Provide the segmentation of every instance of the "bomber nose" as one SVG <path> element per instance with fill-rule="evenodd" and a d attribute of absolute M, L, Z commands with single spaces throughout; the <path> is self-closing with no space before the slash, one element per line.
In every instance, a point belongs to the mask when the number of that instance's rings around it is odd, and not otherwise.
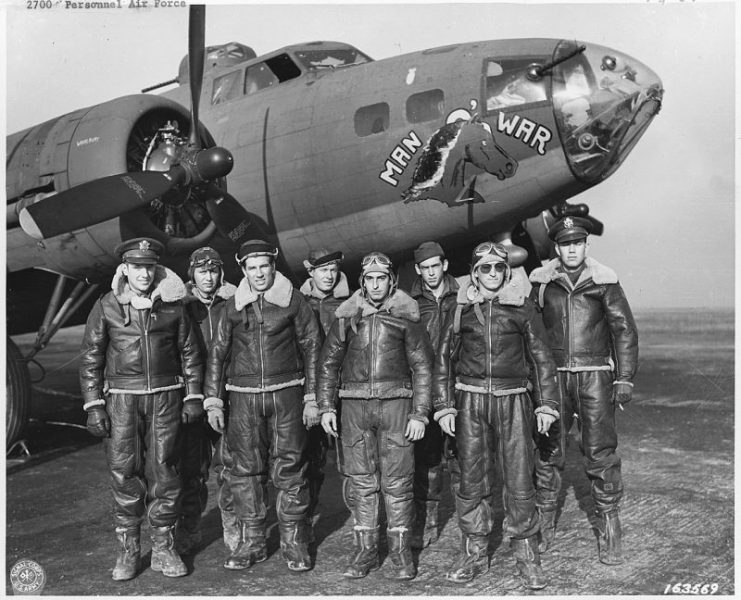
<path fill-rule="evenodd" d="M 603 46 L 561 41 L 554 54 L 554 60 L 573 52 L 578 45 L 585 45 L 587 50 L 553 67 L 552 91 L 554 111 L 565 153 L 575 176 L 588 183 L 597 183 L 612 174 L 630 152 L 660 109 L 664 90 L 660 78 L 644 64 L 625 54 Z"/>

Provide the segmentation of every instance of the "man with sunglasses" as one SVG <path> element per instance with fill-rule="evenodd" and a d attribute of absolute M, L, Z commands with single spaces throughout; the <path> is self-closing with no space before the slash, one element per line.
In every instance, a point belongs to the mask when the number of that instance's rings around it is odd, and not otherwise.
<path fill-rule="evenodd" d="M 364 257 L 361 264 L 360 289 L 339 306 L 319 358 L 317 392 L 323 428 L 333 437 L 338 435 L 335 395 L 337 388 L 342 402 L 341 439 L 345 460 L 345 470 L 352 483 L 355 551 L 344 571 L 344 577 L 361 578 L 379 566 L 378 550 L 379 504 L 381 490 L 385 500 L 389 554 L 384 568 L 387 579 L 412 580 L 417 574 L 409 544 L 414 509 L 413 502 L 414 442 L 423 437 L 430 406 L 431 344 L 420 318 L 418 305 L 410 296 L 396 288 L 396 276 L 390 259 L 382 253 L 374 252 Z"/>
<path fill-rule="evenodd" d="M 455 455 L 454 438 L 443 434 L 437 422 L 433 421 L 426 427 L 424 438 L 415 444 L 415 476 L 414 480 L 415 522 L 411 543 L 412 548 L 424 548 L 438 540 L 438 510 L 443 487 L 443 455 L 446 454 L 451 478 L 451 491 L 456 489 L 458 482 L 458 470 Z M 414 252 L 415 270 L 418 276 L 411 287 L 410 294 L 418 303 L 421 319 L 431 340 L 433 351 L 438 347 L 440 332 L 445 316 L 455 308 L 458 285 L 454 277 L 447 273 L 448 265 L 444 250 L 438 242 L 428 241 L 421 244 Z"/>
<path fill-rule="evenodd" d="M 224 540 L 226 547 L 234 550 L 238 542 L 238 526 L 231 499 L 227 474 L 224 465 L 226 449 L 222 436 L 217 434 L 203 421 L 183 426 L 182 449 L 179 471 L 182 482 L 182 491 L 180 499 L 180 515 L 176 532 L 176 547 L 181 554 L 191 554 L 202 542 L 201 517 L 207 505 L 208 494 L 207 481 L 212 458 L 212 442 L 215 450 L 213 456 L 219 490 L 217 502 L 221 512 Z M 186 307 L 193 323 L 198 325 L 196 332 L 204 360 L 207 355 L 219 315 L 227 300 L 234 295 L 236 287 L 224 280 L 223 263 L 218 252 L 211 247 L 202 247 L 195 250 L 189 258 Z"/>
<path fill-rule="evenodd" d="M 623 491 L 620 459 L 616 453 L 617 441 L 614 411 L 631 400 L 634 375 L 638 365 L 638 334 L 630 308 L 615 272 L 587 256 L 588 245 L 587 238 L 593 227 L 590 219 L 575 216 L 562 218 L 549 229 L 548 235 L 555 243 L 557 258 L 531 273 L 532 297 L 540 308 L 558 370 L 562 417 L 558 434 L 538 439 L 540 450 L 536 457 L 537 499 L 541 522 L 541 547 L 543 552 L 554 539 L 557 502 L 565 460 L 567 438 L 575 416 L 578 420 L 581 439 L 580 447 L 585 459 L 585 471 L 591 482 L 591 492 L 599 521 L 599 561 L 609 565 L 622 563 L 621 532 L 618 510 Z"/>
<path fill-rule="evenodd" d="M 511 538 L 517 567 L 528 589 L 540 589 L 548 585 L 540 561 L 537 544 L 538 520 L 535 499 L 532 429 L 535 421 L 539 432 L 546 433 L 558 416 L 556 368 L 547 343 L 545 330 L 532 302 L 527 298 L 521 282 L 512 279 L 507 250 L 500 244 L 484 242 L 473 251 L 470 280 L 459 289 L 456 311 L 446 319 L 436 357 L 433 378 L 434 417 L 446 434 L 456 437 L 461 482 L 456 497 L 456 507 L 462 538 L 462 552 L 445 577 L 454 583 L 465 583 L 488 570 L 488 538 L 493 526 L 490 500 L 492 491 L 491 463 L 495 461 L 502 474 L 505 517 L 502 535 Z"/>
<path fill-rule="evenodd" d="M 306 478 L 306 457 L 307 429 L 318 422 L 315 394 L 315 371 L 321 336 L 319 325 L 308 302 L 276 268 L 277 246 L 262 240 L 250 240 L 241 244 L 236 258 L 245 276 L 219 316 L 208 358 L 204 384 L 205 402 L 209 423 L 217 432 L 225 434 L 232 461 L 229 471 L 229 481 L 240 528 L 239 544 L 223 564 L 226 569 L 245 569 L 267 558 L 266 538 L 267 484 L 269 474 L 277 491 L 276 506 L 282 555 L 290 571 L 306 571 L 312 567 L 308 549 L 308 528 L 307 515 L 309 496 Z M 225 404 L 220 395 L 223 386 L 228 392 L 229 421 L 225 423 L 224 414 Z M 226 376 L 223 369 L 228 356 L 229 361 Z"/>
<path fill-rule="evenodd" d="M 335 311 L 350 294 L 346 275 L 339 269 L 344 254 L 340 251 L 332 251 L 323 248 L 310 251 L 308 258 L 303 262 L 309 276 L 299 290 L 310 304 L 322 328 L 325 337 L 335 317 Z M 309 484 L 310 500 L 308 517 L 311 523 L 315 515 L 321 488 L 325 477 L 323 471 L 325 465 L 328 448 L 327 437 L 321 425 L 315 425 L 308 432 L 308 464 L 307 477 Z M 349 491 L 346 478 L 343 477 L 342 494 L 349 510 L 352 502 L 348 496 Z M 343 474 L 341 450 L 338 454 L 338 470 Z"/>

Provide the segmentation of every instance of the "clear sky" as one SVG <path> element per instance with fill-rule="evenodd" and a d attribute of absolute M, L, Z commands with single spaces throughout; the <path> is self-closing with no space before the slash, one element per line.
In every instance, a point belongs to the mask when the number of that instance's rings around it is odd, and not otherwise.
<path fill-rule="evenodd" d="M 292 43 L 322 39 L 350 42 L 377 60 L 425 48 L 472 40 L 539 37 L 576 39 L 616 48 L 642 61 L 660 76 L 666 89 L 662 111 L 619 170 L 610 179 L 570 201 L 590 204 L 591 213 L 606 224 L 605 236 L 593 239 L 591 255 L 616 270 L 634 307 L 731 307 L 734 302 L 734 219 L 735 15 L 733 2 L 711 3 L 670 0 L 628 3 L 520 3 L 268 5 L 210 5 L 206 14 L 206 44 L 238 41 L 253 47 L 258 54 Z M 65 8 L 65 1 L 52 0 L 52 9 L 27 10 L 25 0 L 5 6 L 7 51 L 7 132 L 14 132 L 78 108 L 101 102 L 176 76 L 180 60 L 187 51 L 187 8 L 159 8 L 83 9 Z"/>

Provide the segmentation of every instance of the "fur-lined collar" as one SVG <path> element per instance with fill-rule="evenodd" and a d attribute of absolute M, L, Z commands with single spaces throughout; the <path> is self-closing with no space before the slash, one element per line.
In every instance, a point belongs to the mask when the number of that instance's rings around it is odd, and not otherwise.
<path fill-rule="evenodd" d="M 149 297 L 152 303 L 159 298 L 163 302 L 172 302 L 183 300 L 187 294 L 186 286 L 177 274 L 161 265 L 156 265 L 152 291 Z M 135 296 L 130 287 L 126 277 L 123 272 L 124 264 L 122 263 L 117 268 L 111 284 L 111 288 L 117 301 L 123 305 L 127 305 L 132 304 L 132 296 Z"/>
<path fill-rule="evenodd" d="M 513 276 L 501 289 L 494 297 L 501 305 L 518 306 L 523 306 L 526 296 L 523 286 L 516 276 Z M 459 287 L 457 298 L 458 305 L 477 304 L 485 302 L 486 299 L 474 284 L 470 276 L 465 276 L 458 279 Z"/>
<path fill-rule="evenodd" d="M 221 286 L 217 290 L 214 295 L 215 296 L 227 300 L 236 294 L 236 286 L 227 282 L 223 282 Z M 186 299 L 190 301 L 200 301 L 206 303 L 202 297 L 195 292 L 195 284 L 191 282 L 185 283 L 188 296 Z"/>
<path fill-rule="evenodd" d="M 274 283 L 263 295 L 265 300 L 280 307 L 284 308 L 289 307 L 293 291 L 293 286 L 290 281 L 278 271 L 276 271 Z M 249 283 L 248 279 L 244 277 L 237 288 L 234 295 L 236 310 L 239 311 L 246 306 L 258 300 L 259 294 L 253 291 Z"/>
<path fill-rule="evenodd" d="M 410 290 L 410 295 L 415 299 L 426 294 L 431 297 L 435 295 L 425 286 L 421 276 L 417 276 Z M 447 286 L 442 296 L 443 298 L 449 295 L 457 293 L 459 286 L 456 278 L 448 273 L 445 273 L 442 285 Z"/>
<path fill-rule="evenodd" d="M 341 272 L 339 280 L 332 291 L 332 296 L 337 299 L 341 299 L 348 298 L 350 294 L 348 281 L 345 273 Z M 304 296 L 316 298 L 322 300 L 325 296 L 315 288 L 313 279 L 310 276 L 302 285 L 299 290 Z"/>
<path fill-rule="evenodd" d="M 610 268 L 603 265 L 590 257 L 586 257 L 584 269 L 580 275 L 575 287 L 591 278 L 596 285 L 613 284 L 618 282 L 617 274 Z M 561 265 L 559 257 L 551 260 L 543 266 L 532 271 L 530 275 L 530 281 L 534 283 L 546 284 L 558 278 L 567 277 L 560 268 Z"/>
<path fill-rule="evenodd" d="M 413 298 L 403 291 L 397 289 L 379 308 L 375 307 L 366 300 L 362 295 L 361 290 L 358 290 L 338 307 L 334 314 L 339 318 L 352 318 L 357 316 L 364 317 L 380 312 L 385 311 L 396 317 L 403 318 L 413 322 L 419 322 L 420 318 L 419 308 L 417 303 Z"/>

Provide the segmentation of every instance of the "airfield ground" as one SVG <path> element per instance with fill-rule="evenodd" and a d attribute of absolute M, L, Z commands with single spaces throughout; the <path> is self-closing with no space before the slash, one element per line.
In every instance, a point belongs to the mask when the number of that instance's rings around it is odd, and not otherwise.
<path fill-rule="evenodd" d="M 589 519 L 592 505 L 576 442 L 571 444 L 556 545 L 542 560 L 551 584 L 538 595 L 662 594 L 676 584 L 717 584 L 717 594 L 734 595 L 734 316 L 730 311 L 645 311 L 636 313 L 640 333 L 641 364 L 632 405 L 617 415 L 626 492 L 622 512 L 627 562 L 611 568 L 596 561 L 596 539 Z M 446 582 L 443 574 L 456 553 L 458 536 L 453 503 L 447 491 L 442 508 L 442 538 L 418 555 L 419 577 L 410 583 L 390 583 L 379 570 L 362 580 L 343 580 L 341 573 L 352 543 L 348 514 L 341 501 L 335 463 L 330 461 L 320 504 L 315 569 L 305 574 L 288 573 L 279 554 L 277 527 L 270 527 L 269 560 L 243 572 L 225 571 L 221 566 L 224 556 L 218 512 L 212 494 L 204 520 L 204 548 L 185 560 L 191 572 L 187 577 L 169 580 L 147 568 L 134 580 L 116 583 L 109 579 L 115 554 L 108 481 L 102 445 L 84 431 L 76 371 L 81 328 L 64 330 L 39 357 L 48 373 L 35 390 L 32 422 L 25 437 L 31 457 L 19 458 L 16 452 L 7 461 L 6 592 L 12 593 L 7 573 L 20 558 L 33 559 L 45 569 L 47 580 L 44 595 L 437 595 L 523 595 L 527 593 L 514 573 L 514 560 L 508 543 L 501 536 L 502 505 L 495 506 L 497 523 L 490 543 L 491 567 L 489 573 L 462 587 Z M 33 335 L 16 338 L 23 350 L 33 341 Z M 144 545 L 145 565 L 149 564 L 149 544 Z"/>

